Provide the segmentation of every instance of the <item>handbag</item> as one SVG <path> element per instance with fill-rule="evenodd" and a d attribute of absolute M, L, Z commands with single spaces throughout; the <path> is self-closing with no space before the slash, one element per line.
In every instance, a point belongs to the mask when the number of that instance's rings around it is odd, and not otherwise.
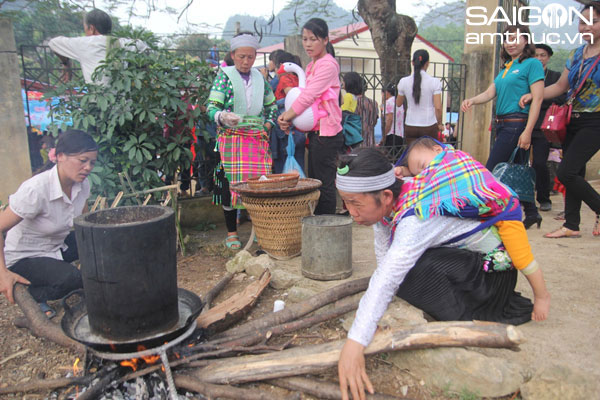
<path fill-rule="evenodd" d="M 342 128 L 344 139 L 345 145 L 351 147 L 359 144 L 363 141 L 362 132 L 362 121 L 360 116 L 356 114 L 345 111 L 342 114 Z"/>
<path fill-rule="evenodd" d="M 292 134 L 304 134 L 300 133 L 290 133 L 288 136 L 288 142 L 286 150 L 287 153 L 287 157 L 283 167 L 283 173 L 290 173 L 297 172 L 300 178 L 306 178 L 306 177 L 302 168 L 294 157 L 295 153 L 295 141 Z"/>
<path fill-rule="evenodd" d="M 549 142 L 562 144 L 564 142 L 566 135 L 566 129 L 571 119 L 572 103 L 582 88 L 585 82 L 596 65 L 600 61 L 600 57 L 596 56 L 594 63 L 590 67 L 582 80 L 576 90 L 571 93 L 564 105 L 558 105 L 554 103 L 547 110 L 540 128 Z M 579 71 L 578 79 L 580 79 L 583 67 L 583 59 Z"/>
<path fill-rule="evenodd" d="M 528 165 L 529 155 L 529 150 L 526 151 L 526 158 L 524 164 L 517 164 L 513 162 L 519 149 L 518 145 L 512 153 L 508 162 L 503 162 L 496 165 L 492 172 L 492 173 L 498 180 L 511 188 L 517 195 L 521 202 L 535 202 L 535 181 L 536 177 L 535 170 Z"/>

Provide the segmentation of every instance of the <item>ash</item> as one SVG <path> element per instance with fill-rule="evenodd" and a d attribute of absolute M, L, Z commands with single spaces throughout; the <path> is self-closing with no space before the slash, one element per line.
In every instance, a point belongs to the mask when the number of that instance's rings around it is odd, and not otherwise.
<path fill-rule="evenodd" d="M 167 384 L 159 374 L 155 373 L 143 377 L 139 377 L 133 380 L 117 385 L 116 381 L 106 388 L 104 394 L 98 399 L 103 400 L 170 400 Z M 179 399 L 193 398 L 193 396 L 190 392 L 185 395 L 178 395 Z M 97 383 L 95 380 L 92 384 Z"/>

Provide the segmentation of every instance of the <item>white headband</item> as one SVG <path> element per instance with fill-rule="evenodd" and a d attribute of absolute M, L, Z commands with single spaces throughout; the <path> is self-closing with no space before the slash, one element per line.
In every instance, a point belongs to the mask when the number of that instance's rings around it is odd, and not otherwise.
<path fill-rule="evenodd" d="M 336 173 L 336 188 L 342 191 L 352 193 L 364 193 L 381 190 L 388 188 L 394 184 L 396 180 L 396 177 L 394 171 L 394 167 L 387 172 L 377 176 L 365 177 L 347 176 Z"/>
<path fill-rule="evenodd" d="M 255 49 L 259 49 L 259 44 L 258 40 L 255 36 L 248 34 L 242 34 L 231 39 L 230 43 L 230 47 L 231 51 L 235 51 L 237 49 L 241 47 L 251 47 Z"/>

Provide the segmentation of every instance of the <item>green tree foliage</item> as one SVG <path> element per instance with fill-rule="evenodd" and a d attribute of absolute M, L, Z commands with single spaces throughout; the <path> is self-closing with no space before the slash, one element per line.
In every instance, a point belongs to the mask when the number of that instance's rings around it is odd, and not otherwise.
<path fill-rule="evenodd" d="M 460 63 L 461 61 L 464 48 L 464 25 L 460 24 L 449 24 L 442 27 L 435 25 L 431 25 L 425 28 L 420 28 L 418 34 L 448 54 L 453 58 L 455 63 Z"/>
<path fill-rule="evenodd" d="M 199 106 L 206 100 L 214 74 L 213 70 L 204 63 L 180 53 L 157 47 L 157 39 L 150 33 L 142 31 L 118 32 L 114 35 L 142 40 L 151 46 L 149 50 L 139 52 L 126 47 L 114 46 L 108 53 L 105 61 L 95 72 L 96 76 L 103 74 L 109 78 L 110 84 L 106 86 L 87 84 L 80 80 L 59 86 L 53 93 L 46 93 L 46 97 L 61 96 L 59 103 L 50 111 L 56 123 L 51 128 L 56 133 L 59 128 L 66 129 L 68 121 L 72 120 L 74 128 L 91 131 L 100 148 L 96 167 L 90 176 L 93 194 L 111 198 L 121 189 L 118 173 L 127 171 L 138 191 L 163 185 L 161 177 L 175 177 L 178 168 L 189 168 L 192 156 L 190 149 L 191 131 L 202 114 Z"/>
<path fill-rule="evenodd" d="M 47 39 L 56 36 L 77 36 L 83 34 L 83 13 L 81 9 L 68 3 L 63 3 L 57 0 L 47 0 L 45 1 L 33 2 L 29 4 L 27 8 L 12 11 L 7 14 L 14 24 L 15 40 L 18 47 L 22 45 L 27 45 L 31 46 L 40 45 Z"/>
<path fill-rule="evenodd" d="M 566 61 L 572 50 L 568 49 L 553 48 L 553 55 L 550 59 L 547 65 L 547 68 L 562 73 L 563 69 L 564 71 Z"/>

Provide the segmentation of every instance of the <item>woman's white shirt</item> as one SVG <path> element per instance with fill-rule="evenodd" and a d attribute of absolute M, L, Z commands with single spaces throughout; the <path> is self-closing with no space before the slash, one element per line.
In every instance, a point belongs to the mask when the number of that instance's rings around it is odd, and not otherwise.
<path fill-rule="evenodd" d="M 374 227 L 375 253 L 377 261 L 377 267 L 370 280 L 368 288 L 361 300 L 352 326 L 348 334 L 349 338 L 367 347 L 375 333 L 378 323 L 408 272 L 427 249 L 440 246 L 453 238 L 470 231 L 479 225 L 478 220 L 442 216 L 421 220 L 415 216 L 402 218 L 397 227 L 393 242 L 389 243 L 391 227 L 378 222 Z M 458 247 L 462 245 L 464 240 L 446 246 L 449 247 Z"/>
<path fill-rule="evenodd" d="M 407 104 L 405 125 L 412 126 L 430 126 L 437 123 L 433 101 L 433 96 L 442 93 L 442 86 L 440 80 L 427 74 L 424 70 L 421 70 L 421 94 L 419 104 L 416 104 L 413 97 L 413 90 L 414 74 L 403 78 L 399 81 L 398 88 L 398 95 L 405 96 L 405 104 Z"/>
<path fill-rule="evenodd" d="M 62 260 L 61 250 L 66 250 L 65 239 L 73 226 L 73 219 L 81 214 L 86 201 L 90 193 L 90 185 L 87 178 L 81 183 L 75 183 L 72 188 L 71 199 L 64 193 L 59 180 L 57 166 L 37 175 L 22 183 L 17 192 L 9 197 L 9 206 L 12 211 L 23 220 L 9 230 L 6 237 L 4 250 L 6 266 L 10 267 L 20 259 L 31 257 L 48 257 Z"/>

